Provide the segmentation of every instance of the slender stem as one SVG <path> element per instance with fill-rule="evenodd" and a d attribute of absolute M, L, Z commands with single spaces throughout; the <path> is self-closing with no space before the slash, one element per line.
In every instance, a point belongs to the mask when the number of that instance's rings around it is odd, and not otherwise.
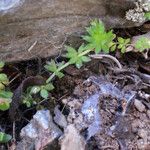
<path fill-rule="evenodd" d="M 65 63 L 62 67 L 58 68 L 57 72 L 58 70 L 58 72 L 62 70 L 71 64 L 69 63 L 71 62 L 69 62 Z M 46 80 L 46 84 L 47 83 L 51 82 L 54 77 L 55 77 L 55 73 L 54 73 Z"/>
<path fill-rule="evenodd" d="M 58 72 L 69 66 L 69 65 L 72 63 L 69 62 L 65 63 L 62 67 L 58 68 L 57 72 L 58 70 Z M 54 73 L 46 80 L 46 84 L 47 83 L 51 82 L 53 78 L 54 78 L 56 74 Z M 87 50 L 78 55 L 79 57 L 82 56 L 86 55 L 87 54 L 93 50 L 90 49 L 88 50 Z"/>
<path fill-rule="evenodd" d="M 104 57 L 108 58 L 112 60 L 117 64 L 118 68 L 122 69 L 122 66 L 118 60 L 114 57 L 110 55 L 106 54 L 93 54 L 95 55 L 90 55 L 90 57 L 97 59 L 102 59 Z"/>
<path fill-rule="evenodd" d="M 92 51 L 93 51 L 93 49 L 89 49 L 85 51 L 78 55 L 80 56 L 78 57 L 83 56 L 87 54 Z"/>

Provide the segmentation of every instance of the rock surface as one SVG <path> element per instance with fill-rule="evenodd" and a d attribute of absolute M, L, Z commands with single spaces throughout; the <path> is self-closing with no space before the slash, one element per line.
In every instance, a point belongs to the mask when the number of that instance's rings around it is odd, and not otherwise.
<path fill-rule="evenodd" d="M 145 107 L 142 102 L 136 99 L 135 98 L 134 104 L 136 108 L 139 112 L 144 112 L 145 111 Z"/>
<path fill-rule="evenodd" d="M 80 135 L 78 131 L 74 126 L 75 125 L 70 124 L 72 125 L 67 126 L 67 127 L 64 134 L 62 139 L 61 142 L 61 150 L 85 150 L 85 142 L 84 138 Z"/>
<path fill-rule="evenodd" d="M 65 42 L 74 44 L 78 43 L 78 37 L 90 20 L 94 18 L 99 18 L 104 21 L 107 27 L 130 27 L 139 25 L 138 23 L 134 23 L 125 19 L 126 11 L 130 9 L 135 7 L 134 2 L 137 0 L 128 1 L 130 0 L 81 0 L 43 0 L 2 0 L 0 8 L 0 59 L 11 62 L 12 61 L 26 60 L 37 57 L 44 57 L 53 56 L 57 54 L 62 48 Z"/>
<path fill-rule="evenodd" d="M 17 146 L 16 150 L 26 149 L 30 149 L 30 150 L 34 149 L 36 150 L 40 150 L 44 149 L 44 147 L 50 144 L 55 141 L 55 139 L 59 138 L 62 134 L 62 131 L 53 123 L 52 118 L 52 117 L 49 110 L 39 110 L 33 117 L 29 124 L 22 129 L 20 134 L 22 139 Z"/>

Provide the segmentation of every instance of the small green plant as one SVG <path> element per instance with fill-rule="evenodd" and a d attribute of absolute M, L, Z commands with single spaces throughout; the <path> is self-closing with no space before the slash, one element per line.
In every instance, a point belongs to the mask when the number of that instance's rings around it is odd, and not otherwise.
<path fill-rule="evenodd" d="M 121 53 L 125 53 L 126 51 L 127 46 L 130 44 L 130 39 L 129 38 L 127 39 L 121 38 L 123 37 L 118 37 L 118 49 L 122 50 L 121 51 Z"/>
<path fill-rule="evenodd" d="M 88 34 L 88 35 L 83 36 L 83 38 L 86 42 L 87 40 L 87 49 L 94 49 L 96 53 L 98 53 L 102 51 L 106 53 L 109 53 L 110 47 L 113 40 L 115 39 L 116 35 L 112 33 L 114 32 L 111 30 L 107 32 L 105 29 L 105 27 L 104 25 L 101 21 L 97 20 L 96 20 L 91 22 L 91 26 L 87 28 L 86 29 L 86 30 Z"/>
<path fill-rule="evenodd" d="M 3 132 L 0 132 L 0 143 L 6 143 L 10 141 L 12 137 L 10 137 L 12 136 Z"/>
<path fill-rule="evenodd" d="M 39 93 L 41 98 L 46 99 L 48 98 L 49 94 L 50 91 L 54 89 L 54 88 L 53 84 L 50 83 L 45 85 L 40 86 L 36 86 L 30 87 L 28 88 L 26 93 L 24 93 L 23 98 L 23 104 L 24 104 L 28 107 L 30 107 L 37 104 L 40 100 L 36 97 L 35 99 L 33 96 Z"/>
<path fill-rule="evenodd" d="M 5 110 L 9 109 L 10 105 L 10 104 L 12 100 L 13 93 L 9 91 L 6 90 L 6 86 L 10 85 L 9 84 L 9 80 L 6 74 L 2 73 L 0 73 L 0 109 L 1 111 L 5 111 Z M 0 62 L 0 71 L 2 71 L 5 64 L 3 63 L 5 62 Z"/>
<path fill-rule="evenodd" d="M 35 94 L 40 93 L 40 96 L 45 99 L 47 99 L 49 95 L 49 91 L 53 90 L 54 88 L 53 84 L 51 83 L 48 84 L 40 86 L 33 86 L 30 91 L 31 94 Z"/>
<path fill-rule="evenodd" d="M 145 15 L 144 15 L 147 20 L 150 20 L 150 12 L 146 12 Z"/>
<path fill-rule="evenodd" d="M 135 44 L 135 48 L 139 50 L 141 52 L 143 52 L 145 50 L 150 49 L 150 39 L 149 39 L 145 37 L 141 37 Z"/>
<path fill-rule="evenodd" d="M 101 21 L 97 20 L 95 20 L 91 22 L 90 27 L 85 28 L 87 32 L 88 33 L 81 37 L 85 40 L 85 43 L 81 45 L 78 49 L 68 46 L 66 46 L 66 52 L 65 56 L 68 60 L 67 62 L 63 62 L 57 63 L 53 60 L 52 60 L 45 65 L 45 68 L 51 73 L 50 77 L 46 80 L 46 85 L 40 86 L 35 86 L 30 89 L 29 96 L 30 94 L 29 100 L 31 99 L 32 95 L 33 94 L 37 94 L 39 93 L 42 98 L 47 99 L 50 91 L 54 89 L 52 82 L 55 77 L 61 78 L 64 76 L 63 72 L 64 68 L 68 67 L 70 65 L 74 64 L 77 68 L 81 68 L 84 63 L 91 61 L 90 57 L 87 55 L 91 53 L 91 52 L 96 53 L 96 54 L 101 52 L 106 53 L 108 53 L 116 50 L 117 49 L 121 51 L 121 53 L 125 53 L 126 52 L 126 48 L 131 45 L 130 43 L 130 39 L 125 39 L 121 37 L 118 37 L 116 42 L 115 40 L 116 38 L 116 34 L 114 34 L 112 30 L 108 31 L 107 32 L 104 25 Z M 137 41 L 135 48 L 139 49 L 140 53 L 141 52 L 145 49 L 146 49 L 150 48 L 149 39 L 142 39 L 142 38 Z"/>

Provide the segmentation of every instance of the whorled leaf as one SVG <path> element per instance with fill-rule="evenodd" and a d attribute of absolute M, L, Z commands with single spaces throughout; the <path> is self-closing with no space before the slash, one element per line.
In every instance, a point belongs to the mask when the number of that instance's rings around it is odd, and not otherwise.
<path fill-rule="evenodd" d="M 87 56 L 84 55 L 84 53 L 87 49 L 88 48 L 83 45 L 81 45 L 78 50 L 76 50 L 73 48 L 69 46 L 65 47 L 67 48 L 67 54 L 65 55 L 67 59 L 68 58 L 69 59 L 69 63 L 71 64 L 75 64 L 77 68 L 81 68 L 82 67 L 84 62 L 89 62 L 91 59 Z"/>
<path fill-rule="evenodd" d="M 129 43 L 130 43 L 130 39 L 129 38 L 127 39 L 121 38 L 123 37 L 118 37 L 118 49 L 120 49 L 122 53 L 125 53 L 126 51 L 126 49 Z"/>
<path fill-rule="evenodd" d="M 64 62 L 56 64 L 54 60 L 51 60 L 51 62 L 47 62 L 47 65 L 44 66 L 47 70 L 53 73 L 56 73 L 54 74 L 60 78 L 61 78 L 65 75 L 63 73 L 59 71 L 59 67 L 60 69 L 64 64 Z"/>
<path fill-rule="evenodd" d="M 104 25 L 101 21 L 97 20 L 96 20 L 92 22 L 90 27 L 86 28 L 86 30 L 88 33 L 88 35 L 83 36 L 83 39 L 87 42 L 89 43 L 87 44 L 89 49 L 94 49 L 96 53 L 98 53 L 102 51 L 106 53 L 108 53 L 110 49 L 110 44 L 114 39 L 116 36 L 117 35 L 113 34 L 112 30 L 108 32 L 106 32 Z"/>
<path fill-rule="evenodd" d="M 150 49 L 150 39 L 149 39 L 145 37 L 141 37 L 135 44 L 135 48 L 139 50 L 141 52 L 147 49 Z"/>

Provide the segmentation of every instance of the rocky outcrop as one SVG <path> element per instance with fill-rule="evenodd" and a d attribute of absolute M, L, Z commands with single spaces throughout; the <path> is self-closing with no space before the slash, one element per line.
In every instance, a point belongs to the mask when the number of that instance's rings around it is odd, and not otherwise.
<path fill-rule="evenodd" d="M 78 43 L 78 37 L 90 20 L 94 18 L 99 18 L 104 21 L 107 27 L 130 27 L 139 25 L 140 24 L 125 19 L 126 11 L 135 7 L 134 2 L 137 0 L 73 0 L 6 0 L 2 0 L 0 7 L 0 59 L 6 61 L 14 61 L 25 60 L 37 57 L 44 57 L 53 56 L 59 53 L 63 46 L 65 42 L 70 43 Z"/>

